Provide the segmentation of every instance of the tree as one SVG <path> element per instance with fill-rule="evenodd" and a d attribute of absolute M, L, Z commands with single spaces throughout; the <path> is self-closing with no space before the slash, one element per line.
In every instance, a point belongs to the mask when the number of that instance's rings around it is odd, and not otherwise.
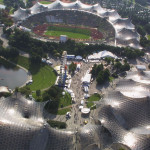
<path fill-rule="evenodd" d="M 76 69 L 76 64 L 72 62 L 69 66 L 69 72 L 74 73 Z"/>
<path fill-rule="evenodd" d="M 142 26 L 138 26 L 137 28 L 137 32 L 142 36 L 145 36 L 146 34 L 146 33 L 143 27 Z"/>
<path fill-rule="evenodd" d="M 41 90 L 36 90 L 36 94 L 38 97 L 41 96 Z"/>

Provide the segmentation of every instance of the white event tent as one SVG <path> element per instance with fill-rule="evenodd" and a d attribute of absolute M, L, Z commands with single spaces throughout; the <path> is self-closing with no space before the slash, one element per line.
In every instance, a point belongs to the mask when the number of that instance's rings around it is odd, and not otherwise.
<path fill-rule="evenodd" d="M 116 60 L 117 56 L 110 52 L 106 50 L 96 53 L 92 53 L 94 54 L 88 56 L 88 59 L 92 60 L 90 59 L 96 60 L 97 58 L 97 60 L 108 57 L 115 58 Z"/>

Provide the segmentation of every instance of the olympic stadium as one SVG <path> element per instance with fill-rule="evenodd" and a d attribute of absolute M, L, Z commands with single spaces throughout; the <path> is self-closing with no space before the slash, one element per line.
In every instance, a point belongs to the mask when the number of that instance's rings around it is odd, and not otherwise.
<path fill-rule="evenodd" d="M 40 24 L 49 23 L 66 24 L 83 25 L 95 28 L 101 27 L 102 22 L 106 24 L 106 28 L 104 28 L 106 33 L 108 32 L 107 36 L 103 35 L 105 39 L 111 38 L 111 42 L 113 42 L 113 45 L 122 46 L 129 46 L 137 49 L 141 49 L 142 48 L 139 44 L 140 37 L 138 33 L 136 32 L 135 27 L 128 18 L 121 18 L 121 16 L 114 10 L 106 9 L 101 7 L 100 4 L 90 5 L 83 4 L 83 3 L 77 0 L 77 1 L 70 3 L 65 3 L 59 0 L 56 0 L 56 1 L 48 5 L 37 3 L 29 9 L 25 9 L 19 8 L 12 16 L 16 22 L 21 21 L 23 26 L 33 29 L 33 27 L 34 27 Z M 89 20 L 90 17 L 90 22 Z"/>

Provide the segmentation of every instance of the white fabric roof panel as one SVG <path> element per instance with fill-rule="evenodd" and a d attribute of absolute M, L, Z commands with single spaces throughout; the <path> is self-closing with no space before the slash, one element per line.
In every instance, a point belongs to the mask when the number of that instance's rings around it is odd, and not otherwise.
<path fill-rule="evenodd" d="M 139 38 L 140 38 L 138 34 L 135 30 L 132 30 L 124 28 L 116 34 L 116 38 L 118 39 L 122 39 L 126 41 L 127 40 L 135 39 L 139 40 Z"/>
<path fill-rule="evenodd" d="M 35 14 L 38 13 L 45 11 L 49 10 L 48 9 L 48 7 L 39 3 L 38 1 L 35 5 L 30 8 L 31 12 L 31 14 Z"/>
<path fill-rule="evenodd" d="M 117 56 L 112 53 L 108 51 L 104 50 L 105 51 L 102 51 L 98 53 L 93 53 L 93 55 L 88 56 L 88 59 L 99 59 L 107 57 L 117 58 Z"/>
<path fill-rule="evenodd" d="M 16 19 L 14 20 L 22 20 L 26 19 L 29 15 L 28 11 L 26 9 L 20 8 L 16 11 L 15 11 L 13 15 L 11 16 L 14 18 Z"/>
<path fill-rule="evenodd" d="M 113 21 L 113 26 L 114 24 L 115 29 L 119 30 L 123 28 L 132 29 L 136 28 L 135 27 L 131 22 L 129 19 L 130 18 L 118 18 L 114 23 Z"/>
<path fill-rule="evenodd" d="M 82 82 L 85 83 L 90 83 L 91 79 L 91 74 L 88 74 L 88 73 L 83 77 Z"/>

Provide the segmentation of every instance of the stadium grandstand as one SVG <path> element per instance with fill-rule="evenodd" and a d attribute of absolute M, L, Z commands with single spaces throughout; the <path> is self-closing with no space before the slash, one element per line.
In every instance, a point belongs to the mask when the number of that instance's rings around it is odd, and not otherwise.
<path fill-rule="evenodd" d="M 106 33 L 107 36 L 103 35 L 105 40 L 106 39 L 112 39 L 112 33 L 115 40 L 112 40 L 116 46 L 129 46 L 138 49 L 142 49 L 142 48 L 139 44 L 139 34 L 135 31 L 135 27 L 134 26 L 129 19 L 125 18 L 121 18 L 121 16 L 114 10 L 106 9 L 101 7 L 100 4 L 90 5 L 83 4 L 82 2 L 78 0 L 74 2 L 69 3 L 65 3 L 59 0 L 56 0 L 56 1 L 52 3 L 47 5 L 45 4 L 40 4 L 38 1 L 35 5 L 28 9 L 24 9 L 20 8 L 11 16 L 14 18 L 15 22 L 22 21 L 22 25 L 26 27 L 32 28 L 38 25 L 41 25 L 45 23 L 69 24 L 78 25 L 82 25 L 94 28 L 98 28 L 101 32 L 101 26 L 102 24 L 104 28 L 102 28 L 105 31 L 102 33 Z M 90 22 L 89 20 L 90 17 Z"/>

